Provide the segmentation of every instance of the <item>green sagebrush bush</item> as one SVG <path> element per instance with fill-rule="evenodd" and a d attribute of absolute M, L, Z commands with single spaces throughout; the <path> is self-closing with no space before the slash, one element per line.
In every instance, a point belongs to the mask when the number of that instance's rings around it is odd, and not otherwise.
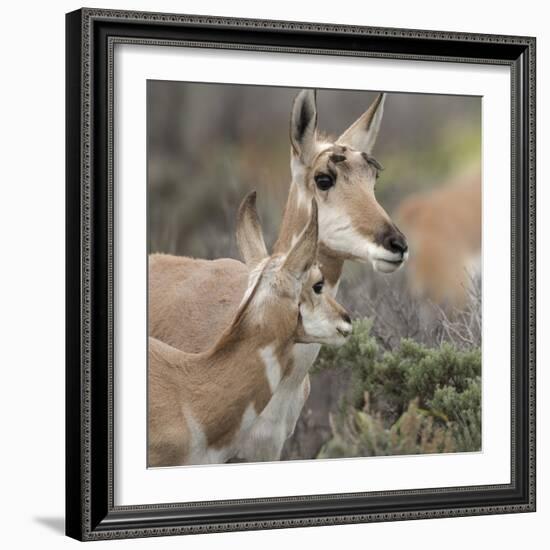
<path fill-rule="evenodd" d="M 349 392 L 341 404 L 341 410 L 330 417 L 333 435 L 320 451 L 319 458 L 468 451 L 479 451 L 481 446 L 481 349 L 460 350 L 447 342 L 434 349 L 404 338 L 394 351 L 382 352 L 371 332 L 371 320 L 364 319 L 354 322 L 354 332 L 346 346 L 339 348 L 322 348 L 316 368 L 348 368 L 352 374 Z"/>

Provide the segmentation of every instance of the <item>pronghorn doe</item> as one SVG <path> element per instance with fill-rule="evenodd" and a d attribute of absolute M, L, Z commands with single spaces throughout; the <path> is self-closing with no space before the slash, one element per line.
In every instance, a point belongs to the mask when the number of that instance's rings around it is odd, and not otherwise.
<path fill-rule="evenodd" d="M 407 269 L 408 281 L 413 293 L 427 297 L 438 304 L 462 308 L 467 300 L 472 280 L 480 270 L 481 250 L 481 173 L 479 165 L 468 169 L 436 190 L 410 196 L 402 202 L 396 214 L 396 218 L 405 229 L 410 240 L 413 253 Z"/>
<path fill-rule="evenodd" d="M 315 198 L 319 206 L 319 262 L 329 293 L 336 294 L 345 260 L 370 261 L 376 270 L 387 274 L 397 270 L 407 258 L 407 241 L 376 200 L 375 185 L 381 167 L 372 154 L 382 120 L 385 94 L 378 95 L 370 107 L 337 139 L 331 140 L 318 134 L 316 98 L 314 90 L 303 90 L 297 96 L 292 107 L 290 128 L 292 180 L 280 230 L 274 249 L 274 253 L 283 254 L 289 250 L 309 220 L 311 200 Z M 154 253 L 149 260 L 149 335 L 186 352 L 201 352 L 211 347 L 235 314 L 247 287 L 249 268 L 244 264 L 233 259 L 203 260 Z M 297 344 L 294 349 L 294 365 L 282 382 L 250 432 L 246 445 L 241 446 L 240 457 L 248 461 L 279 460 L 284 441 L 292 434 L 310 389 L 308 372 L 321 348 L 318 344 Z"/>
<path fill-rule="evenodd" d="M 255 194 L 250 194 L 243 202 L 239 211 L 237 237 L 246 262 L 250 269 L 249 286 L 232 321 L 210 350 L 196 354 L 185 353 L 154 338 L 149 338 L 149 406 L 148 461 L 150 466 L 170 466 L 190 464 L 222 463 L 235 456 L 253 424 L 293 365 L 293 349 L 295 342 L 342 344 L 352 331 L 350 316 L 323 288 L 323 276 L 316 264 L 318 233 L 317 205 L 314 201 L 309 223 L 288 253 L 268 256 L 255 209 Z"/>

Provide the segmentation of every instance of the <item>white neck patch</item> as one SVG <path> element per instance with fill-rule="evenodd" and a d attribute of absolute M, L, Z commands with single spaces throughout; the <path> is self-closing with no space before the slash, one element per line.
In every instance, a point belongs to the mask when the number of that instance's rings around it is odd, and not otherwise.
<path fill-rule="evenodd" d="M 260 350 L 260 356 L 265 366 L 265 372 L 272 395 L 277 388 L 282 378 L 282 368 L 274 352 L 274 345 L 268 345 Z"/>

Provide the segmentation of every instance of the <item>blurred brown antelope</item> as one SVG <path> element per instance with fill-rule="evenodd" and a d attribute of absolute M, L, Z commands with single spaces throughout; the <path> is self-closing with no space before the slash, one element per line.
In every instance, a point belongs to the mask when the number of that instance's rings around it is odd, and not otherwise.
<path fill-rule="evenodd" d="M 429 298 L 438 304 L 462 307 L 467 299 L 469 286 L 481 267 L 481 168 L 477 166 L 468 170 L 436 190 L 412 195 L 403 201 L 396 212 L 395 218 L 406 232 L 411 246 L 411 254 L 407 269 L 407 274 L 411 289 L 415 293 Z"/>

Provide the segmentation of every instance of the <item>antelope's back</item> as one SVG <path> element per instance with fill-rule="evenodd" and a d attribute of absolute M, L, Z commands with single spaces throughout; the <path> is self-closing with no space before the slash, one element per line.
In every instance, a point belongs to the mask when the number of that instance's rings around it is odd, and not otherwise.
<path fill-rule="evenodd" d="M 248 279 L 248 270 L 244 263 L 231 259 L 206 260 L 163 254 L 154 254 L 149 256 L 149 296 L 148 327 L 149 335 L 190 354 L 206 351 L 215 343 L 223 331 L 231 322 L 246 291 Z"/>

